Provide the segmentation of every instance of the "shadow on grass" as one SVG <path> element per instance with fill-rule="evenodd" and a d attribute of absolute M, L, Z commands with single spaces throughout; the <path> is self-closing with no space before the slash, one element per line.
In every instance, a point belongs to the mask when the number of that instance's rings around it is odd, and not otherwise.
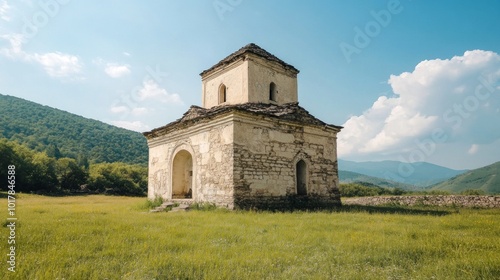
<path fill-rule="evenodd" d="M 442 216 L 457 213 L 460 208 L 429 206 L 422 205 L 414 206 L 407 206 L 392 204 L 379 205 L 375 206 L 359 205 L 340 205 L 336 199 L 324 199 L 324 197 L 306 196 L 288 195 L 285 197 L 257 197 L 242 199 L 235 201 L 236 209 L 241 210 L 265 211 L 274 212 L 329 212 L 333 213 L 338 212 L 381 214 L 420 215 Z"/>
<path fill-rule="evenodd" d="M 375 206 L 353 205 L 341 205 L 343 206 L 333 205 L 329 206 L 325 205 L 319 207 L 297 207 L 279 208 L 271 207 L 261 208 L 239 209 L 236 211 L 251 211 L 262 212 L 285 213 L 303 212 L 344 213 L 358 213 L 381 214 L 413 215 L 436 216 L 444 216 L 460 212 L 458 208 L 437 207 L 423 206 L 415 206 L 411 207 L 409 206 L 387 205 Z"/>

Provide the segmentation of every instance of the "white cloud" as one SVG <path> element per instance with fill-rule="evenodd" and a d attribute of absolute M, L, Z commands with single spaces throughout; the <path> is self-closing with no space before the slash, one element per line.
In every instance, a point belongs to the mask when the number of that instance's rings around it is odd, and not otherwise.
<path fill-rule="evenodd" d="M 122 65 L 114 63 L 107 63 L 105 69 L 106 74 L 113 78 L 117 78 L 122 77 L 126 75 L 130 74 L 130 65 L 122 64 Z"/>
<path fill-rule="evenodd" d="M 477 153 L 479 148 L 480 147 L 476 144 L 472 144 L 467 153 L 472 155 Z"/>
<path fill-rule="evenodd" d="M 29 57 L 35 61 L 40 63 L 49 76 L 56 78 L 62 78 L 72 76 L 81 72 L 82 65 L 78 57 L 71 55 L 58 52 L 53 52 L 51 53 L 39 54 L 35 54 Z"/>
<path fill-rule="evenodd" d="M 21 34 L 10 33 L 0 36 L 3 39 L 9 41 L 9 46 L 5 48 L 0 49 L 0 54 L 14 60 L 21 60 L 27 62 L 35 62 L 41 65 L 48 75 L 54 78 L 65 78 L 78 76 L 81 72 L 83 65 L 79 58 L 77 56 L 58 52 L 52 52 L 40 54 L 38 53 L 29 53 L 24 51 L 22 47 L 25 42 L 25 37 Z"/>
<path fill-rule="evenodd" d="M 163 88 L 158 85 L 153 79 L 148 79 L 143 82 L 143 86 L 139 89 L 138 94 L 139 98 L 142 100 L 152 99 L 158 101 L 165 103 L 174 104 L 183 104 L 183 103 L 179 95 L 175 93 L 173 94 L 169 93 Z"/>
<path fill-rule="evenodd" d="M 7 0 L 4 0 L 0 2 L 0 19 L 1 19 L 8 22 L 11 20 L 11 16 L 9 15 L 10 13 L 11 7 L 7 2 Z"/>
<path fill-rule="evenodd" d="M 131 113 L 136 116 L 138 116 L 146 114 L 150 111 L 148 108 L 142 107 L 136 107 L 131 110 Z"/>
<path fill-rule="evenodd" d="M 497 86 L 500 79 L 500 56 L 494 52 L 476 50 L 465 52 L 463 56 L 456 56 L 450 59 L 440 59 L 421 61 L 412 72 L 406 72 L 399 75 L 391 75 L 388 81 L 395 95 L 379 97 L 370 108 L 358 116 L 353 116 L 346 121 L 343 129 L 339 135 L 339 157 L 367 157 L 375 155 L 394 155 L 416 149 L 418 139 L 432 139 L 432 133 L 439 129 L 449 142 L 470 146 L 469 153 L 475 153 L 479 150 L 477 145 L 491 143 L 500 138 L 500 130 L 496 127 L 500 118 L 497 110 L 500 106 L 500 91 Z"/>
<path fill-rule="evenodd" d="M 129 111 L 128 107 L 124 106 L 112 106 L 110 109 L 111 112 L 114 113 L 125 113 Z"/>
<path fill-rule="evenodd" d="M 110 123 L 113 125 L 123 128 L 139 132 L 150 130 L 149 126 L 145 124 L 140 121 L 111 121 Z"/>
<path fill-rule="evenodd" d="M 131 66 L 127 64 L 123 64 L 112 62 L 107 61 L 102 58 L 99 57 L 92 60 L 92 63 L 100 67 L 104 67 L 104 72 L 109 76 L 113 78 L 118 78 L 122 77 L 131 73 Z"/>
<path fill-rule="evenodd" d="M 26 56 L 26 54 L 22 49 L 22 43 L 23 45 L 25 39 L 23 35 L 21 34 L 17 34 L 13 33 L 11 34 L 6 34 L 0 35 L 0 39 L 1 38 L 7 41 L 8 41 L 9 46 L 0 49 L 0 54 L 7 57 L 11 59 L 22 58 L 23 60 Z"/>
<path fill-rule="evenodd" d="M 29 34 L 13 32 L 11 27 L 2 27 L 2 34 L 0 34 L 0 41 L 6 40 L 7 44 L 0 45 L 0 55 L 16 61 L 22 61 L 26 63 L 35 63 L 40 65 L 50 77 L 57 78 L 81 78 L 80 74 L 83 66 L 83 64 L 77 56 L 56 51 L 44 53 L 28 52 L 23 49 L 24 44 L 30 39 Z M 10 17 L 15 15 L 14 10 L 19 10 L 19 7 L 10 6 L 8 2 L 4 0 L 0 0 L 0 20 L 10 21 Z M 22 3 L 29 6 L 32 1 L 26 1 Z"/>

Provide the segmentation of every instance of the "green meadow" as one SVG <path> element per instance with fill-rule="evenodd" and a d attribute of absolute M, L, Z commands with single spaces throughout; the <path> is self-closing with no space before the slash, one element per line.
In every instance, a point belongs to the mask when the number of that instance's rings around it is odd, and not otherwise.
<path fill-rule="evenodd" d="M 8 250 L 7 238 L 10 232 L 5 221 L 7 217 L 7 199 L 3 193 L 0 198 L 0 213 L 4 213 L 2 218 L 0 253 L 3 257 L 0 275 L 1 279 L 500 279 L 500 209 L 416 208 L 346 206 L 329 211 L 311 212 L 269 212 L 213 210 L 203 211 L 149 213 L 145 198 L 101 196 L 49 197 L 21 194 L 16 200 L 16 272 L 7 271 Z"/>

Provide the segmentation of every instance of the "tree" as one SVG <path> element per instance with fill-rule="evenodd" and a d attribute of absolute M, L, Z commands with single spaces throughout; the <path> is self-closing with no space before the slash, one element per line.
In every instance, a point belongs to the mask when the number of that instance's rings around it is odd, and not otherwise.
<path fill-rule="evenodd" d="M 77 157 L 77 163 L 78 165 L 86 170 L 90 169 L 89 168 L 89 161 L 87 156 L 81 153 L 79 153 Z"/>
<path fill-rule="evenodd" d="M 35 191 L 39 190 L 43 187 L 34 183 L 39 178 L 40 174 L 38 174 L 36 168 L 32 162 L 34 155 L 33 151 L 24 146 L 12 141 L 0 140 L 0 150 L 2 154 L 0 168 L 2 169 L 0 173 L 2 176 L 1 178 L 7 178 L 7 167 L 11 165 L 15 166 L 15 171 L 16 191 L 23 192 Z M 3 189 L 6 189 L 1 183 Z"/>
<path fill-rule="evenodd" d="M 48 156 L 56 159 L 60 159 L 62 156 L 62 155 L 59 149 L 56 144 L 52 144 L 47 147 L 47 154 Z"/>
<path fill-rule="evenodd" d="M 137 165 L 130 165 L 122 163 L 101 163 L 91 165 L 90 168 L 89 188 L 93 190 L 111 192 L 109 193 L 124 195 L 144 195 L 147 190 L 147 168 Z"/>
<path fill-rule="evenodd" d="M 57 160 L 56 167 L 56 172 L 60 185 L 62 189 L 72 190 L 76 190 L 80 188 L 80 186 L 86 183 L 88 178 L 88 174 L 80 167 L 78 165 L 76 160 L 69 158 L 62 158 Z"/>
<path fill-rule="evenodd" d="M 349 183 L 347 184 L 340 184 L 340 188 L 339 189 L 341 193 L 341 196 L 348 197 L 370 196 L 374 196 L 378 195 L 378 192 L 376 188 L 372 187 L 367 187 L 357 183 Z"/>
<path fill-rule="evenodd" d="M 36 178 L 33 182 L 35 189 L 39 190 L 43 190 L 52 191 L 56 190 L 59 184 L 58 179 L 56 173 L 56 161 L 54 158 L 50 158 L 45 152 L 39 152 L 34 155 L 32 161 L 33 166 L 34 170 L 34 174 L 36 174 Z"/>

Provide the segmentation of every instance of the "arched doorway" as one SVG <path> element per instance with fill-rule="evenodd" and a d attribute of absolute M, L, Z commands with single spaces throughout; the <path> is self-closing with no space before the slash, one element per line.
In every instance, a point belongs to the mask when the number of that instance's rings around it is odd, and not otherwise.
<path fill-rule="evenodd" d="M 296 165 L 296 184 L 297 194 L 300 195 L 307 195 L 307 165 L 305 161 L 303 160 L 299 160 Z"/>
<path fill-rule="evenodd" d="M 175 156 L 173 161 L 172 176 L 172 198 L 192 198 L 192 187 L 193 167 L 193 163 L 191 154 L 185 150 L 180 150 Z"/>

